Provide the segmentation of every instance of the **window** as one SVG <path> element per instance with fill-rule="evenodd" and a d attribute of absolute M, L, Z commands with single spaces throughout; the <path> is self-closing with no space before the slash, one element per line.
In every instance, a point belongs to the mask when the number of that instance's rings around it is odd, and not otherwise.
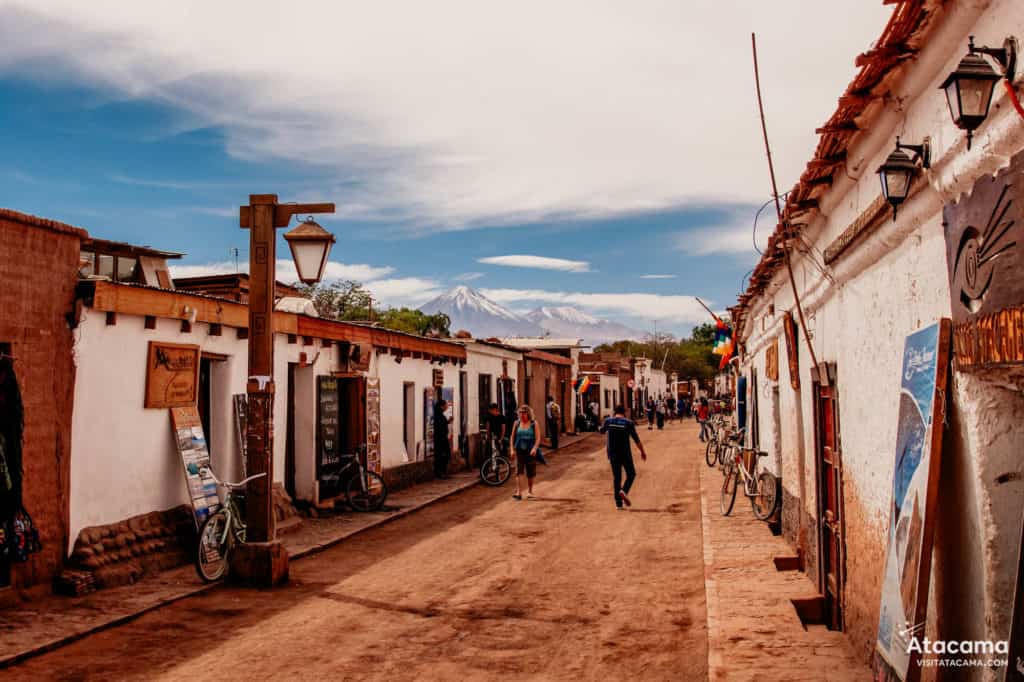
<path fill-rule="evenodd" d="M 126 282 L 132 282 L 136 281 L 138 265 L 138 259 L 131 257 L 119 256 L 116 260 L 116 277 L 117 281 Z"/>
<path fill-rule="evenodd" d="M 80 270 L 81 277 L 89 277 L 95 274 L 95 254 L 92 252 L 83 250 L 80 254 L 80 260 L 84 262 L 84 263 Z"/>
<path fill-rule="evenodd" d="M 480 374 L 478 377 L 478 402 L 479 424 L 482 428 L 486 422 L 488 405 L 492 402 L 492 376 L 488 374 Z"/>
<path fill-rule="evenodd" d="M 99 254 L 96 272 L 97 275 L 107 277 L 113 280 L 114 276 L 114 256 L 103 254 Z"/>

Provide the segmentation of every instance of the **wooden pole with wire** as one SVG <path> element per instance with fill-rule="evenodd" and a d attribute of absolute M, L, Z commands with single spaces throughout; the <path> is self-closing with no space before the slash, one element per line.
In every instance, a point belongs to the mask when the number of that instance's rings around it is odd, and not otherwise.
<path fill-rule="evenodd" d="M 791 259 L 791 250 L 788 229 L 783 222 L 783 218 L 767 130 L 760 83 L 756 41 L 756 34 L 752 33 L 752 48 L 755 82 L 760 118 L 772 187 L 772 194 L 776 208 L 778 224 L 784 231 L 785 240 L 783 249 L 788 276 L 798 315 L 799 322 L 812 363 L 815 368 L 819 367 L 815 352 L 807 328 L 803 309 L 795 283 Z M 828 372 L 819 372 L 819 377 L 824 385 L 829 385 Z"/>

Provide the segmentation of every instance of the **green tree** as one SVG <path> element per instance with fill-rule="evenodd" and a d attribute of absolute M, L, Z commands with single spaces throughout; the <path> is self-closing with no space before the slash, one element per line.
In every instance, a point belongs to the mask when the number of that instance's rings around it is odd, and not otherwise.
<path fill-rule="evenodd" d="M 346 279 L 328 284 L 302 285 L 298 287 L 302 294 L 312 300 L 322 318 L 343 321 L 371 321 L 385 328 L 419 335 L 445 338 L 450 336 L 450 319 L 443 313 L 429 314 L 411 308 L 381 308 L 373 305 L 371 294 L 361 283 Z"/>

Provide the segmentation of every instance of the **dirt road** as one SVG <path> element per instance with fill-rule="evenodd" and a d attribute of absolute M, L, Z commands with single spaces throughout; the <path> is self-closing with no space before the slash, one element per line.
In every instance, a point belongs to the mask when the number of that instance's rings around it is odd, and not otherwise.
<path fill-rule="evenodd" d="M 552 464 L 540 469 L 536 501 L 512 501 L 510 484 L 500 489 L 475 488 L 418 513 L 363 534 L 321 554 L 292 564 L 292 585 L 264 593 L 226 587 L 178 603 L 3 672 L 3 679 L 200 680 L 318 679 L 323 680 L 560 680 L 705 680 L 707 648 L 697 468 L 700 462 L 693 421 L 668 426 L 664 432 L 640 430 L 651 456 L 646 464 L 637 459 L 639 475 L 630 512 L 617 512 L 613 504 L 609 471 L 602 443 L 594 439 L 551 457 Z"/>

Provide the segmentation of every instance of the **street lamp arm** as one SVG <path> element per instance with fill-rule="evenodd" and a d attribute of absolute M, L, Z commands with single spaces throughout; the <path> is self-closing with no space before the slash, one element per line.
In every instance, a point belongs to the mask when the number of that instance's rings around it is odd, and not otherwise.
<path fill-rule="evenodd" d="M 296 204 L 275 204 L 274 209 L 274 228 L 287 227 L 292 216 L 298 214 L 308 214 L 335 213 L 335 205 L 332 201 L 328 203 Z M 240 206 L 240 228 L 251 228 L 252 224 L 251 205 Z"/>

